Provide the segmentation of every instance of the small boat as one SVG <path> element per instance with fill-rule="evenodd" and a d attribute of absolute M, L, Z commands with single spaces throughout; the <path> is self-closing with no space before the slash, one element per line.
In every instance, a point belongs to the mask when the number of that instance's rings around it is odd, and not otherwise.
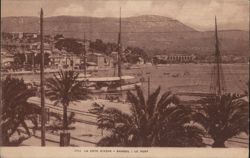
<path fill-rule="evenodd" d="M 116 92 L 123 91 L 134 90 L 136 86 L 141 86 L 141 82 L 137 81 L 135 81 L 135 77 L 131 76 L 123 76 L 119 77 L 90 77 L 82 78 L 78 79 L 81 81 L 85 81 L 85 82 L 88 88 L 92 93 L 111 92 Z"/>

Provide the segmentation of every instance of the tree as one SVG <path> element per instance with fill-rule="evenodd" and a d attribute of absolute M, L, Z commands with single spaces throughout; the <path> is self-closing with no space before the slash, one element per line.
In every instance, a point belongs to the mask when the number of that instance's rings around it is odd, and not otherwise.
<path fill-rule="evenodd" d="M 61 115 L 61 114 L 54 112 L 49 112 L 50 117 L 54 117 L 56 119 L 52 122 L 52 126 L 51 124 L 47 129 L 51 130 L 53 134 L 54 131 L 62 130 L 64 129 L 63 126 L 63 121 Z M 67 117 L 68 120 L 67 121 L 68 129 L 75 129 L 75 127 L 69 127 L 71 124 L 75 123 L 75 117 L 74 119 L 75 114 L 74 112 L 70 112 L 69 117 Z"/>
<path fill-rule="evenodd" d="M 44 53 L 44 65 L 49 65 L 50 60 L 49 56 L 51 55 L 48 53 Z M 41 53 L 39 53 L 35 56 L 34 61 L 35 64 L 40 64 L 41 60 Z"/>
<path fill-rule="evenodd" d="M 105 53 L 107 48 L 107 45 L 104 43 L 103 42 L 101 39 L 96 39 L 96 41 L 95 42 L 91 42 L 90 45 L 90 49 L 93 50 L 94 50 L 101 53 Z"/>
<path fill-rule="evenodd" d="M 140 58 L 141 58 L 145 60 L 148 60 L 148 57 L 144 50 L 140 48 L 136 47 L 127 47 L 125 51 L 124 52 L 125 54 L 124 55 L 127 61 L 128 62 L 134 64 L 136 64 L 139 60 L 140 62 Z"/>
<path fill-rule="evenodd" d="M 21 65 L 22 67 L 25 61 L 25 54 L 20 53 L 16 53 L 15 55 L 14 53 L 14 64 L 15 62 L 16 66 L 20 66 Z"/>
<path fill-rule="evenodd" d="M 110 55 L 113 51 L 114 52 L 118 51 L 118 44 L 116 43 L 112 43 L 108 42 L 106 45 L 106 53 L 105 51 L 106 55 Z"/>
<path fill-rule="evenodd" d="M 206 129 L 208 134 L 211 136 L 214 141 L 215 142 L 211 145 L 214 147 L 225 147 L 225 141 L 241 133 L 242 132 L 249 133 L 248 129 L 249 119 L 249 111 L 248 109 L 249 103 L 243 100 L 239 99 L 234 99 L 233 96 L 224 94 L 226 95 L 211 97 L 202 100 L 203 104 L 201 108 L 199 108 L 194 116 L 195 120 L 196 120 L 202 124 Z"/>
<path fill-rule="evenodd" d="M 81 54 L 83 51 L 83 45 L 76 40 L 77 39 L 69 38 L 64 38 L 66 39 L 62 39 L 56 42 L 55 44 L 55 48 L 56 48 L 60 50 L 64 49 L 65 50 L 68 52 L 71 52 L 77 55 Z"/>
<path fill-rule="evenodd" d="M 53 78 L 48 78 L 46 82 L 46 88 L 47 86 L 46 95 L 50 100 L 55 101 L 55 105 L 61 104 L 63 107 L 63 128 L 65 131 L 68 127 L 67 108 L 69 106 L 70 102 L 72 102 L 89 98 L 87 91 L 87 89 L 83 86 L 83 82 L 79 81 L 78 78 L 79 74 L 73 71 L 60 71 L 57 76 L 55 73 Z"/>
<path fill-rule="evenodd" d="M 98 128 L 103 129 L 109 131 L 110 134 L 100 140 L 98 144 L 100 146 L 135 146 L 139 147 L 162 146 L 174 147 L 197 146 L 203 146 L 202 139 L 203 131 L 201 127 L 194 123 L 191 119 L 191 109 L 188 107 L 179 104 L 179 99 L 174 95 L 170 92 L 164 93 L 159 100 L 157 99 L 160 93 L 160 87 L 153 93 L 150 96 L 146 102 L 141 88 L 136 87 L 136 95 L 131 92 L 127 92 L 128 100 L 131 103 L 130 108 L 131 114 L 126 113 L 119 110 L 115 108 L 108 108 L 103 110 L 101 114 L 98 115 Z"/>
<path fill-rule="evenodd" d="M 10 141 L 11 136 L 16 132 L 20 133 L 19 127 L 23 127 L 28 135 L 29 136 L 31 135 L 25 120 L 31 120 L 32 122 L 36 121 L 36 118 L 34 114 L 40 114 L 40 108 L 33 104 L 27 102 L 28 98 L 29 98 L 35 95 L 35 91 L 33 89 L 29 89 L 22 79 L 13 78 L 9 76 L 7 76 L 2 82 L 2 106 L 3 104 L 1 119 L 2 141 L 2 145 L 18 145 L 26 138 L 22 137 L 19 137 L 18 140 L 14 141 Z"/>

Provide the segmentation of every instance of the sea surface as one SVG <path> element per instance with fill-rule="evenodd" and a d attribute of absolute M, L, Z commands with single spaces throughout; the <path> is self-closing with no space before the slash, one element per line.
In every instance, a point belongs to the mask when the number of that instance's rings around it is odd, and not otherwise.
<path fill-rule="evenodd" d="M 147 94 L 148 88 L 152 92 L 160 85 L 162 92 L 169 90 L 176 91 L 202 92 L 211 92 L 210 87 L 212 83 L 213 70 L 214 64 L 174 64 L 170 65 L 161 65 L 157 66 L 145 65 L 139 65 L 132 69 L 122 69 L 122 75 L 130 75 L 135 76 L 136 80 L 142 82 L 142 87 Z M 249 82 L 249 64 L 222 64 L 223 75 L 226 92 L 233 93 L 244 93 L 248 89 L 247 82 Z M 114 76 L 114 68 L 109 69 L 96 71 L 97 72 L 91 72 L 91 76 Z M 21 78 L 22 78 L 26 81 L 39 81 L 39 73 L 34 74 L 12 75 Z M 53 77 L 52 73 L 46 73 L 44 78 Z"/>

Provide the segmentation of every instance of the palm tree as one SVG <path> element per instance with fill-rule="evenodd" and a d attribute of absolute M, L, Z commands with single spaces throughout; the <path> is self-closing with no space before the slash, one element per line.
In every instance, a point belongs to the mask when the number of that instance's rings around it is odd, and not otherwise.
<path fill-rule="evenodd" d="M 191 120 L 191 113 L 190 108 L 179 104 L 179 99 L 175 95 L 170 92 L 164 93 L 158 101 L 158 97 L 160 93 L 160 87 L 153 93 L 149 97 L 147 101 L 145 99 L 141 88 L 136 87 L 136 94 L 129 92 L 127 93 L 128 101 L 131 103 L 130 108 L 130 114 L 121 111 L 115 108 L 108 108 L 103 110 L 101 114 L 98 115 L 98 128 L 102 129 L 107 130 L 109 134 L 98 142 L 98 146 L 138 146 L 142 147 L 157 146 L 179 147 L 190 146 L 203 146 L 202 139 L 203 132 L 202 128 Z"/>
<path fill-rule="evenodd" d="M 46 82 L 46 95 L 50 100 L 55 101 L 55 105 L 61 104 L 63 107 L 63 128 L 65 131 L 68 127 L 67 108 L 69 106 L 70 102 L 72 102 L 89 98 L 87 91 L 87 89 L 82 86 L 83 82 L 78 80 L 78 75 L 80 74 L 73 71 L 60 71 L 57 76 L 55 73 L 53 78 L 48 78 Z"/>
<path fill-rule="evenodd" d="M 249 113 L 248 109 L 249 103 L 243 100 L 239 99 L 234 99 L 234 97 L 230 95 L 221 95 L 223 96 L 210 97 L 203 100 L 203 104 L 201 108 L 197 111 L 195 115 L 195 119 L 199 122 L 206 128 L 207 132 L 212 138 L 214 142 L 211 147 L 225 147 L 225 141 L 241 133 L 242 132 L 249 133 L 248 129 L 249 119 Z"/>
<path fill-rule="evenodd" d="M 63 130 L 64 129 L 62 125 L 63 123 L 62 117 L 61 114 L 59 114 L 55 112 L 49 112 L 50 117 L 54 117 L 55 119 L 52 124 L 53 125 L 50 125 L 47 129 L 51 130 L 52 132 L 52 133 L 59 130 Z M 67 124 L 69 126 L 74 123 L 75 123 L 75 119 L 74 118 L 75 114 L 74 112 L 70 112 L 69 117 L 68 115 L 67 119 L 68 117 Z M 68 127 L 69 130 L 70 129 L 75 129 L 75 127 Z"/>
<path fill-rule="evenodd" d="M 27 102 L 28 98 L 34 96 L 35 92 L 33 89 L 29 89 L 22 79 L 13 78 L 10 76 L 8 76 L 1 82 L 2 86 L 2 113 L 1 117 L 2 143 L 4 145 L 17 145 L 21 143 L 24 139 L 25 138 L 21 137 L 16 141 L 15 140 L 16 143 L 10 141 L 10 137 L 16 132 L 20 133 L 18 129 L 21 126 L 25 129 L 26 133 L 30 136 L 31 134 L 25 121 L 25 120 L 29 119 L 33 122 L 37 120 L 34 114 L 40 114 L 40 108 L 33 104 Z"/>

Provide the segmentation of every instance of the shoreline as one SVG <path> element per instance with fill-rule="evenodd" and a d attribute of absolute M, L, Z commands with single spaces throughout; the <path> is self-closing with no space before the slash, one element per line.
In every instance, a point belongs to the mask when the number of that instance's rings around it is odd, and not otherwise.
<path fill-rule="evenodd" d="M 159 64 L 155 65 L 143 64 L 140 65 L 136 64 L 132 65 L 131 68 L 124 70 L 132 70 L 144 68 L 149 67 L 161 68 L 168 67 L 177 66 L 190 65 L 194 65 L 209 66 L 215 64 L 213 63 L 181 63 L 177 64 Z M 40 71 L 11 71 L 9 72 L 1 72 L 1 75 L 21 75 L 35 75 L 40 74 Z M 63 71 L 69 71 L 73 69 L 45 69 L 44 73 L 47 74 L 54 73 L 58 72 L 62 70 Z M 93 70 L 86 70 L 90 72 L 101 71 L 109 71 L 114 69 L 115 68 L 107 67 L 108 68 L 104 67 L 106 68 L 101 68 Z M 226 65 L 241 66 L 245 66 L 250 64 L 248 63 L 222 63 L 222 65 Z M 74 69 L 73 71 L 80 72 L 78 73 L 84 72 L 84 70 Z"/>

